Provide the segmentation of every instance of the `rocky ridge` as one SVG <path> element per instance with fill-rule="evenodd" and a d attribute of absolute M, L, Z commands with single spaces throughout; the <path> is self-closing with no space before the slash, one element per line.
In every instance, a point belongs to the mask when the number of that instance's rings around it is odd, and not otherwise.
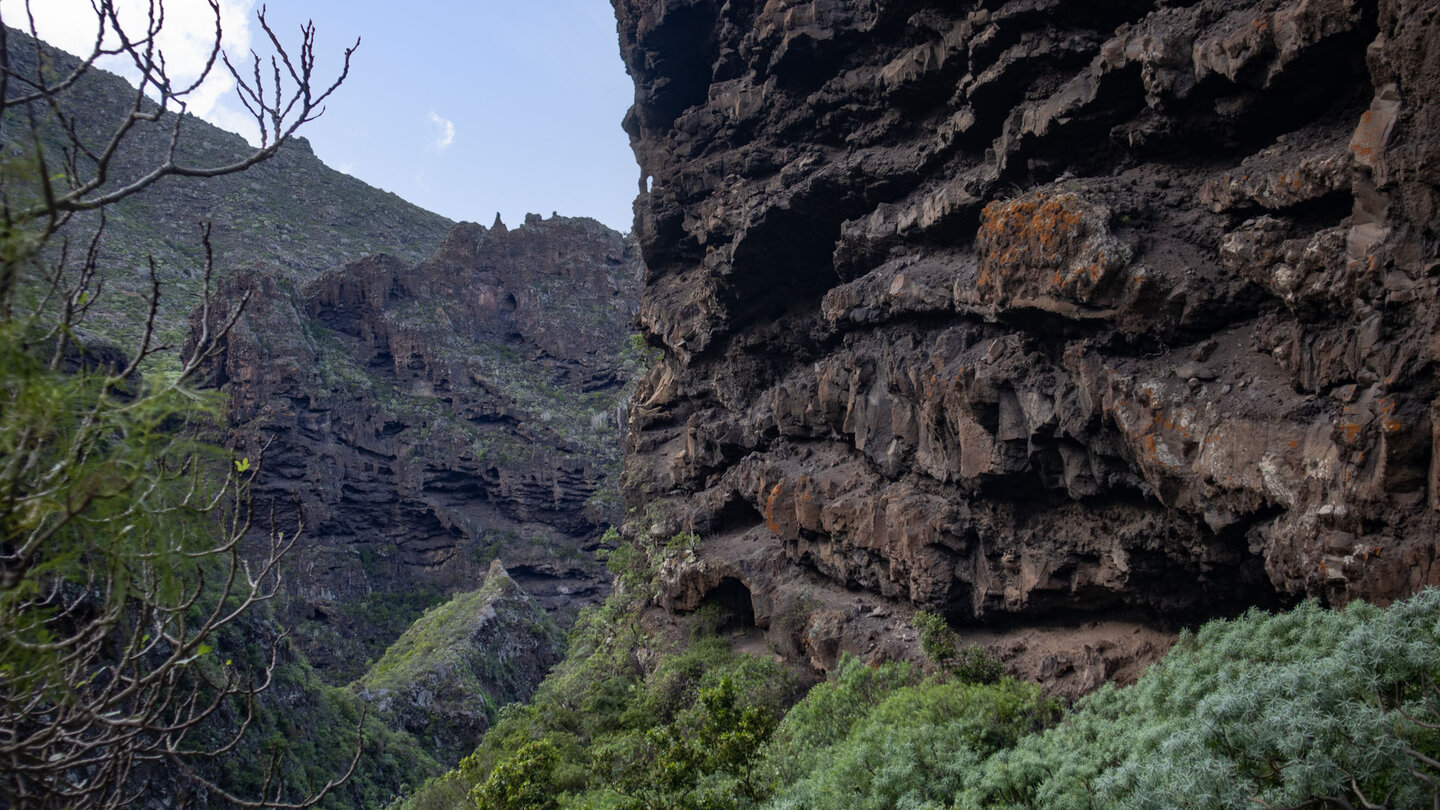
<path fill-rule="evenodd" d="M 241 173 L 210 178 L 164 178 L 147 190 L 105 208 L 105 236 L 98 245 L 97 266 L 104 284 L 85 329 L 128 347 L 140 336 L 149 288 L 148 268 L 152 259 L 163 288 L 158 315 L 159 336 L 176 347 L 185 341 L 189 311 L 200 291 L 205 259 L 200 223 L 209 223 L 216 275 L 257 267 L 288 273 L 303 282 L 335 265 L 384 251 L 414 264 L 434 250 L 454 222 L 324 165 L 304 137 L 294 137 L 271 158 Z M 127 116 L 136 91 L 123 77 L 94 68 L 58 98 L 54 113 L 63 115 L 89 149 L 98 150 Z M 150 172 L 168 147 L 177 114 L 167 111 L 155 121 L 134 124 L 111 165 L 112 183 L 123 184 Z M 185 113 L 176 152 L 187 165 L 218 166 L 234 163 L 254 151 L 243 138 Z M 80 60 L 7 27 L 8 58 L 13 71 L 35 73 L 41 64 L 60 75 L 72 71 Z M 65 229 L 73 264 L 86 253 L 73 246 L 87 244 L 100 219 L 89 213 L 77 216 Z M 52 155 L 64 154 L 68 139 L 49 111 L 39 111 L 41 145 Z M 31 122 L 16 108 L 0 124 L 0 136 L 18 144 L 28 142 Z M 8 91 L 16 95 L 23 90 L 13 84 Z"/>
<path fill-rule="evenodd" d="M 353 687 L 361 699 L 374 706 L 385 725 L 411 733 L 439 762 L 452 766 L 474 748 L 502 705 L 527 699 L 549 669 L 560 660 L 564 640 L 558 628 L 497 560 L 491 563 L 480 589 L 461 594 L 427 612 L 406 631 Z"/>
<path fill-rule="evenodd" d="M 219 302 L 230 307 L 248 295 L 244 316 L 209 370 L 209 384 L 227 391 L 238 443 L 264 464 L 251 492 L 259 515 L 280 529 L 305 524 L 298 546 L 288 558 L 282 617 L 313 664 L 332 682 L 358 677 L 425 607 L 452 593 L 468 590 L 496 559 L 564 625 L 584 603 L 603 597 L 608 581 L 594 553 L 602 528 L 619 519 L 620 428 L 637 361 L 625 357 L 638 288 L 637 258 L 622 236 L 592 220 L 530 215 L 522 228 L 457 224 L 431 258 L 414 266 L 381 254 L 330 269 L 308 283 L 258 271 L 235 274 L 221 286 Z"/>
<path fill-rule="evenodd" d="M 1313 597 L 1386 601 L 1440 581 L 1435 369 L 1440 197 L 1440 10 L 1412 0 L 1279 0 L 1093 3 L 1029 0 L 937 4 L 912 0 L 612 0 L 637 99 L 625 122 L 643 173 L 635 223 L 646 269 L 639 317 L 664 356 L 643 381 L 630 416 L 625 495 L 631 505 L 651 504 L 631 536 L 698 531 L 706 541 L 662 572 L 665 606 L 684 612 L 723 587 L 745 589 L 757 624 L 788 636 L 822 668 L 842 650 L 879 655 L 910 608 L 934 609 L 967 628 L 1118 623 L 1109 634 L 1038 658 L 993 641 L 1015 670 L 1076 683 L 1112 675 L 1165 645 L 1126 642 L 1145 627 Z"/>

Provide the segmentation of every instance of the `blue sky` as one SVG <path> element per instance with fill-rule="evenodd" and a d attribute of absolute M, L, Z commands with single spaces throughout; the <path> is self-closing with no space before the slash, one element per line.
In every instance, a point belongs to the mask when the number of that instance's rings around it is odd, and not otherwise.
<path fill-rule="evenodd" d="M 266 16 L 288 46 L 299 41 L 299 26 L 309 19 L 316 23 L 320 77 L 332 76 L 344 47 L 361 37 L 348 80 L 332 99 L 324 116 L 301 131 L 325 163 L 452 219 L 478 221 L 488 226 L 498 211 L 512 228 L 529 212 L 594 217 L 612 228 L 628 232 L 639 173 L 620 123 L 634 92 L 619 55 L 612 9 L 606 0 L 425 0 L 404 3 L 373 0 L 271 0 Z M 74 52 L 95 36 L 88 0 L 40 0 L 33 5 L 42 37 Z M 167 48 L 173 64 L 181 63 L 184 49 L 197 50 L 210 24 L 201 0 L 167 0 L 167 16 L 178 37 Z M 261 44 L 253 0 L 222 0 L 230 51 Z M 210 97 L 198 99 L 192 111 L 234 129 L 242 120 L 221 86 Z M 6 24 L 15 25 L 19 0 L 0 0 Z"/>

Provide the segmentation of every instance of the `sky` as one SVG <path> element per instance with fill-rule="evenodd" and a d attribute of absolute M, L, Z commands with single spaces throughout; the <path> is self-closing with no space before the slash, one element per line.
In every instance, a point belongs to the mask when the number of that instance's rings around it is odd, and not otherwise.
<path fill-rule="evenodd" d="M 298 50 L 301 24 L 313 20 L 317 33 L 317 75 L 328 82 L 338 71 L 343 50 L 360 38 L 348 79 L 330 100 L 324 115 L 300 130 L 324 163 L 451 219 L 491 224 L 497 212 L 513 228 L 529 213 L 593 217 L 621 232 L 630 231 L 639 172 L 620 124 L 634 91 L 620 58 L 612 9 L 606 0 L 270 0 L 266 17 L 287 48 Z M 166 0 L 166 35 L 161 44 L 174 74 L 197 73 L 213 40 L 214 22 L 205 0 Z M 73 53 L 87 51 L 95 38 L 95 15 L 88 0 L 32 0 L 32 10 L 41 38 Z M 252 135 L 228 74 L 219 70 L 191 99 L 190 111 L 226 129 Z M 254 16 L 260 5 L 252 0 L 220 0 L 225 48 L 233 55 L 259 49 L 266 39 Z M 0 0 L 0 14 L 8 26 L 24 27 L 24 0 Z M 122 12 L 143 8 L 143 0 L 117 0 Z"/>

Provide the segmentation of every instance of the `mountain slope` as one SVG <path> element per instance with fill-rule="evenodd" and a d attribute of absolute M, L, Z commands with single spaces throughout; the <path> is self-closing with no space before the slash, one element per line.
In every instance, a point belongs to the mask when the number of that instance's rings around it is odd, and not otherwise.
<path fill-rule="evenodd" d="M 153 258 L 164 286 L 160 315 L 161 337 L 176 347 L 184 341 L 187 316 L 198 293 L 205 259 L 199 223 L 210 222 L 216 272 L 221 278 L 238 268 L 262 266 L 306 280 L 330 267 L 382 251 L 411 262 L 427 257 L 452 225 L 450 221 L 324 165 L 301 136 L 284 145 L 273 158 L 241 173 L 212 178 L 165 178 L 143 192 L 106 208 L 105 236 L 100 245 L 99 268 L 107 291 L 99 297 L 87 330 L 125 344 L 134 339 L 143 320 L 148 261 Z M 71 91 L 59 96 L 59 113 L 75 119 L 81 138 L 92 147 L 103 140 L 126 114 L 135 91 L 122 77 L 93 69 Z M 186 115 L 178 152 L 193 164 L 218 166 L 234 162 L 253 151 L 243 138 Z M 114 182 L 119 184 L 142 175 L 158 163 L 175 119 L 169 112 L 154 123 L 137 125 L 114 162 Z M 33 38 L 9 28 L 9 54 L 14 71 L 35 73 L 41 63 L 63 73 L 79 63 L 74 57 L 44 45 L 38 62 Z M 30 128 L 18 109 L 0 123 L 0 135 L 6 143 L 25 144 Z M 62 234 L 74 245 L 85 244 L 99 221 L 95 215 L 77 216 Z M 41 142 L 48 154 L 59 155 L 65 144 L 52 114 L 41 119 Z"/>
<path fill-rule="evenodd" d="M 352 687 L 392 727 L 410 732 L 434 758 L 452 766 L 471 751 L 496 718 L 500 706 L 528 699 L 549 669 L 559 660 L 564 641 L 559 631 L 529 595 L 514 582 L 498 560 L 492 563 L 480 589 L 457 596 L 420 617 Z"/>
<path fill-rule="evenodd" d="M 223 283 L 219 300 L 230 305 L 249 293 L 251 304 L 209 370 L 209 382 L 229 393 L 237 439 L 265 464 L 252 492 L 260 515 L 277 514 L 282 528 L 304 519 L 305 531 L 287 563 L 287 600 L 280 612 L 300 646 L 326 677 L 340 684 L 360 675 L 428 604 L 447 594 L 471 590 L 495 558 L 564 625 L 580 606 L 603 596 L 608 581 L 593 551 L 605 525 L 619 522 L 620 431 L 638 360 L 626 356 L 639 283 L 638 258 L 625 239 L 592 219 L 530 216 L 520 228 L 459 223 L 431 257 L 415 265 L 382 254 L 339 266 L 302 285 L 287 275 L 248 270 Z"/>

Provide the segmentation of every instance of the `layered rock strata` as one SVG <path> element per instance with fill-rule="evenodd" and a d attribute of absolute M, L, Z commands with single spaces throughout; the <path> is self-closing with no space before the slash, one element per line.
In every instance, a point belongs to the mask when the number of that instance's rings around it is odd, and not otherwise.
<path fill-rule="evenodd" d="M 244 315 L 211 368 L 211 382 L 228 393 L 239 442 L 264 463 L 252 491 L 260 528 L 304 529 L 287 562 L 283 616 L 313 663 L 333 681 L 355 678 L 429 603 L 473 585 L 494 559 L 503 559 L 510 575 L 563 621 L 583 604 L 602 596 L 608 581 L 593 552 L 602 529 L 619 518 L 618 477 L 625 401 L 639 366 L 624 357 L 638 296 L 638 259 L 620 235 L 591 220 L 530 216 L 522 228 L 458 224 L 430 259 L 413 266 L 382 254 L 339 266 L 306 283 L 256 270 L 236 274 L 221 288 L 220 303 L 233 305 L 248 296 Z"/>
<path fill-rule="evenodd" d="M 1437 551 L 1440 423 L 1434 376 L 1440 224 L 1440 9 L 1412 0 L 987 1 L 943 4 L 909 0 L 612 0 L 637 98 L 625 122 L 643 175 L 634 220 L 646 267 L 640 319 L 664 357 L 645 377 L 630 417 L 626 499 L 656 505 L 631 530 L 658 535 L 684 527 L 707 537 L 689 561 L 668 567 L 665 603 L 683 611 L 732 578 L 749 590 L 760 625 L 799 611 L 831 648 L 874 649 L 854 627 L 890 602 L 942 612 L 958 624 L 1044 622 L 1129 615 L 1183 621 L 1306 597 L 1388 600 L 1440 581 Z M 863 602 L 816 629 L 802 591 Z"/>

